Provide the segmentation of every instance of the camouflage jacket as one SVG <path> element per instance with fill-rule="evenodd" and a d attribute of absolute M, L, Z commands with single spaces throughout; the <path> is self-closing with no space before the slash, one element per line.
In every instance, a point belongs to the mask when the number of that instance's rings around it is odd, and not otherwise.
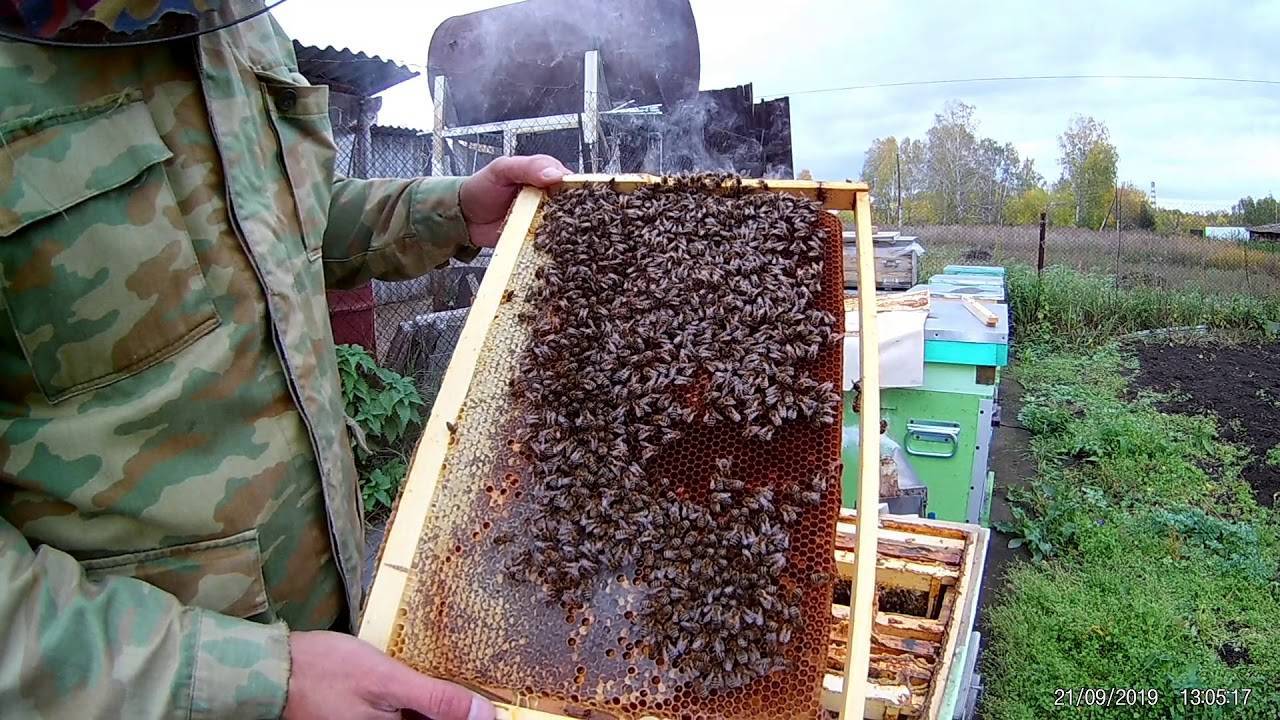
<path fill-rule="evenodd" d="M 325 628 L 358 614 L 363 547 L 360 503 L 345 425 L 324 289 L 419 275 L 453 256 L 473 254 L 458 205 L 458 180 L 336 180 L 326 88 L 309 86 L 298 72 L 290 41 L 266 15 L 197 39 L 135 48 L 63 49 L 0 41 L 0 714 L 9 717 L 274 717 L 282 711 L 289 669 L 287 630 Z"/>

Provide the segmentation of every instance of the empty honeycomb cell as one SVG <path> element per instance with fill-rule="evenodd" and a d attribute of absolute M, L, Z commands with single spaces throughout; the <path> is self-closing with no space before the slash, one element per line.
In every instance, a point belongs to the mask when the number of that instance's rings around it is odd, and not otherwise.
<path fill-rule="evenodd" d="M 767 193 L 710 193 L 703 178 L 626 195 L 603 186 L 560 193 L 538 213 L 536 233 L 522 247 L 507 285 L 511 300 L 498 308 L 480 353 L 422 535 L 404 604 L 409 613 L 391 653 L 423 672 L 466 681 L 503 697 L 602 710 L 621 720 L 640 718 L 813 718 L 817 713 L 830 619 L 830 590 L 807 582 L 814 556 L 830 558 L 839 499 L 839 405 L 842 251 L 839 222 L 804 200 Z M 493 541 L 456 547 L 475 527 L 494 528 Z M 568 608 L 581 606 L 597 620 L 582 626 Z M 725 611 L 751 597 L 749 612 Z"/>

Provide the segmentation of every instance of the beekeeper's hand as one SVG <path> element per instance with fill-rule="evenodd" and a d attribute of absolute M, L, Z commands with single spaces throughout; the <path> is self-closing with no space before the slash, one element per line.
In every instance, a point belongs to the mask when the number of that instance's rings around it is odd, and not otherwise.
<path fill-rule="evenodd" d="M 457 685 L 425 676 L 388 657 L 369 644 L 354 637 L 334 632 L 317 631 L 290 633 L 292 665 L 283 720 L 361 720 L 366 719 L 399 720 L 405 710 L 437 720 L 495 720 L 494 709 L 488 701 Z"/>
<path fill-rule="evenodd" d="M 549 187 L 571 172 L 555 158 L 545 155 L 499 157 L 465 180 L 460 189 L 460 203 L 472 244 L 482 247 L 496 246 L 505 215 L 523 185 Z"/>

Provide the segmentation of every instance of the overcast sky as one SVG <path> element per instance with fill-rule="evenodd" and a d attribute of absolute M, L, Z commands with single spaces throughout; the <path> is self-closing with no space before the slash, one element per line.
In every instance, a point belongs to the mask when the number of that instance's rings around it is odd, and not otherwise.
<path fill-rule="evenodd" d="M 885 88 L 799 94 L 804 90 L 893 82 L 1000 76 L 1105 74 L 1184 75 L 1280 80 L 1280 0 L 1220 2 L 1162 0 L 1139 3 L 1074 1 L 1069 3 L 829 0 L 750 1 L 692 0 L 701 44 L 701 88 L 711 89 L 753 82 L 756 98 L 791 94 L 795 170 L 809 168 L 818 180 L 858 177 L 868 144 L 877 136 L 922 137 L 947 99 L 974 104 L 982 135 L 1013 143 L 1050 181 L 1059 177 L 1057 138 L 1073 113 L 1091 115 L 1107 124 L 1120 155 L 1119 177 L 1146 190 L 1154 180 L 1159 204 L 1193 210 L 1225 208 L 1244 195 L 1280 194 L 1280 85 L 1146 80 L 1044 80 Z M 443 18 L 505 3 L 475 0 L 290 0 L 274 12 L 286 30 L 302 43 L 352 48 L 404 62 L 424 74 L 385 93 L 379 123 L 430 129 L 432 114 L 425 76 L 428 42 Z"/>

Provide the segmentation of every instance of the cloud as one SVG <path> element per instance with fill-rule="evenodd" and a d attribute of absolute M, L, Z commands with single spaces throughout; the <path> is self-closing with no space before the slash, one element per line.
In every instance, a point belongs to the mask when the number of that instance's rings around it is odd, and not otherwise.
<path fill-rule="evenodd" d="M 1080 74 L 1159 74 L 1280 79 L 1274 57 L 1275 38 L 1280 36 L 1280 3 L 1263 0 L 1218 4 L 1179 0 L 1139 3 L 1088 1 L 1031 4 L 1002 0 L 975 5 L 939 0 L 890 1 L 796 0 L 789 2 L 692 0 L 700 37 L 703 89 L 753 82 L 757 97 L 814 89 L 876 83 L 972 77 Z M 1051 180 L 1058 176 L 1056 139 L 1074 113 L 1087 114 L 1107 123 L 1120 154 L 1120 177 L 1144 188 L 1154 180 L 1161 195 L 1187 203 L 1231 202 L 1243 195 L 1280 194 L 1280 86 L 1148 80 L 1041 80 L 872 89 L 791 96 L 795 166 L 811 169 L 816 177 L 857 177 L 869 142 L 888 135 L 922 137 L 947 99 L 973 103 L 983 135 L 1014 144 Z M 304 42 L 345 46 L 425 66 L 429 35 L 443 18 L 500 3 L 478 1 L 421 3 L 414 0 L 363 0 L 359 15 L 338 0 L 309 0 L 284 4 L 276 13 L 285 29 Z M 417 79 L 385 93 L 381 122 L 426 127 L 432 122 L 425 80 Z"/>

